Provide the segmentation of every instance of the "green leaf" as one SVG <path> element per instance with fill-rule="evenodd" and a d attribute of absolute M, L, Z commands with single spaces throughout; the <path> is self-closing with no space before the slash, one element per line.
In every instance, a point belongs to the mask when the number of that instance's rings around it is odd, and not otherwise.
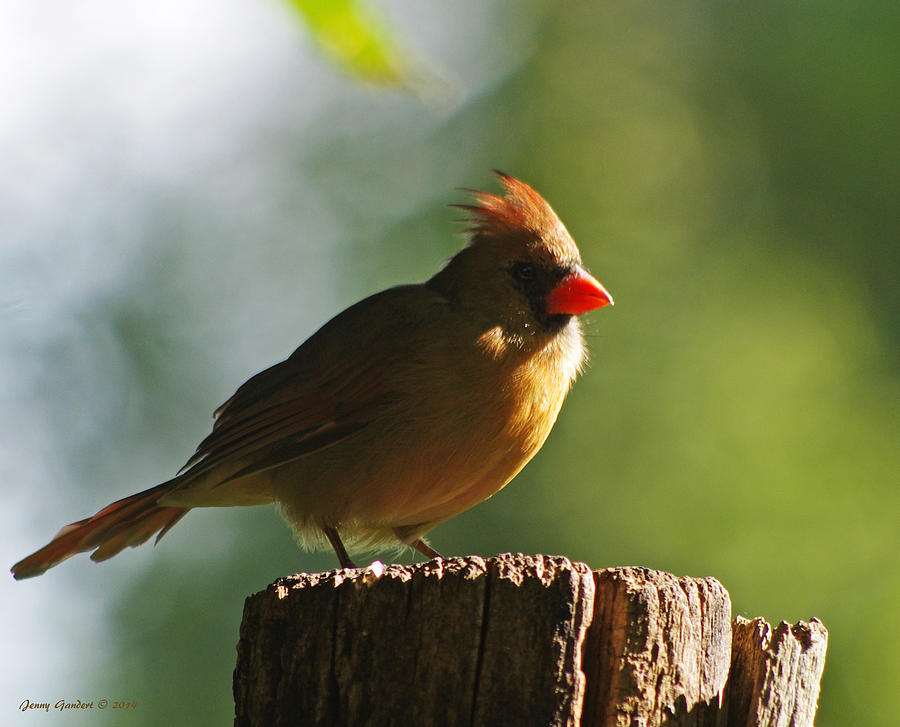
<path fill-rule="evenodd" d="M 411 65 L 388 29 L 365 2 L 358 0 L 288 0 L 302 17 L 316 42 L 324 53 L 350 73 L 366 81 L 387 85 L 408 86 L 410 81 Z"/>

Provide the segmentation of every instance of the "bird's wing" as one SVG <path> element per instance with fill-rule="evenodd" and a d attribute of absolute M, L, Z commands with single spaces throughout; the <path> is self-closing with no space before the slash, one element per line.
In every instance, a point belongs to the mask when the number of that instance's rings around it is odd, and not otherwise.
<path fill-rule="evenodd" d="M 185 479 L 189 480 L 227 461 L 241 461 L 245 466 L 231 475 L 222 483 L 278 466 L 334 445 L 359 432 L 377 417 L 378 411 L 392 402 L 396 368 L 409 361 L 408 335 L 400 335 L 401 328 L 411 305 L 433 303 L 433 293 L 420 286 L 406 286 L 388 290 L 357 303 L 333 319 L 303 344 L 286 360 L 256 375 L 240 387 L 215 413 L 216 419 L 212 433 L 202 441 L 185 466 Z"/>

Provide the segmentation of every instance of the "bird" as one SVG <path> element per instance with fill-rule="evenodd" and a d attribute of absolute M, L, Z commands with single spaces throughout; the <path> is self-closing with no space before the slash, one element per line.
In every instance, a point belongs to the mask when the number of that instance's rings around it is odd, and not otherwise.
<path fill-rule="evenodd" d="M 426 282 L 392 287 L 363 299 L 332 318 L 283 361 L 253 376 L 214 412 L 214 426 L 176 477 L 108 505 L 94 515 L 62 527 L 50 543 L 10 568 L 15 580 L 37 576 L 78 552 L 93 551 L 90 559 L 101 562 L 156 535 L 156 543 L 194 507 L 277 505 L 301 545 L 310 550 L 332 547 L 342 568 L 356 567 L 349 554 L 389 547 L 412 547 L 430 559 L 440 555 L 424 539 L 435 526 L 488 499 L 511 481 L 542 447 L 587 356 L 579 315 L 614 303 L 611 295 L 584 267 L 576 243 L 549 204 L 530 185 L 496 170 L 503 194 L 464 190 L 472 195 L 471 203 L 450 205 L 464 210 L 468 242 Z"/>

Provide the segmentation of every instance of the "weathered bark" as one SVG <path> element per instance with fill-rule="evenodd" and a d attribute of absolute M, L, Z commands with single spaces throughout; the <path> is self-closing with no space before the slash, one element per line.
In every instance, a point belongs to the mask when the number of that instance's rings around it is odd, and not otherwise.
<path fill-rule="evenodd" d="M 286 577 L 246 601 L 235 673 L 236 725 L 700 725 L 738 727 L 752 724 L 812 726 L 827 637 L 822 623 L 780 625 L 773 636 L 764 621 L 737 619 L 732 630 L 729 595 L 715 579 L 683 578 L 639 568 L 617 568 L 591 572 L 587 566 L 560 557 L 505 555 L 485 560 L 479 557 L 436 559 L 424 564 L 343 570 Z"/>
<path fill-rule="evenodd" d="M 730 598 L 722 585 L 713 578 L 680 578 L 667 573 L 638 568 L 613 568 L 595 572 L 596 590 L 593 622 L 588 633 L 582 669 L 587 674 L 587 694 L 582 724 L 602 726 L 635 725 L 715 725 L 720 717 L 723 691 L 727 680 L 731 653 Z"/>
<path fill-rule="evenodd" d="M 414 566 L 388 566 L 380 576 L 370 570 L 334 571 L 286 578 L 247 600 L 238 651 L 235 687 L 238 725 L 431 725 L 577 724 L 584 687 L 583 674 L 572 666 L 580 662 L 580 648 L 590 616 L 594 582 L 588 566 L 553 557 L 503 556 L 486 561 L 478 557 L 441 559 Z"/>
<path fill-rule="evenodd" d="M 733 632 L 731 677 L 726 691 L 729 706 L 728 727 L 799 727 L 813 724 L 819 692 L 820 680 L 824 669 L 827 644 L 827 630 L 818 619 L 791 625 L 783 621 L 774 630 L 761 618 L 749 620 L 739 616 L 734 621 Z"/>

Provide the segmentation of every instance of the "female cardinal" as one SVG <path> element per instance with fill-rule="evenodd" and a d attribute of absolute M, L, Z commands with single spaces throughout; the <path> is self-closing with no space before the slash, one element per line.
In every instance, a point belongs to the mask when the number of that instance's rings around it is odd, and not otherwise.
<path fill-rule="evenodd" d="M 284 361 L 252 377 L 216 411 L 213 430 L 174 479 L 108 505 L 92 517 L 65 526 L 48 545 L 11 567 L 15 579 L 37 576 L 75 553 L 92 550 L 92 560 L 102 561 L 157 534 L 156 542 L 193 507 L 277 504 L 305 546 L 316 549 L 329 541 L 343 567 L 353 567 L 343 543 L 358 551 L 399 541 L 431 557 L 438 555 L 421 539 L 431 528 L 495 494 L 519 472 L 544 443 L 586 355 L 577 315 L 614 302 L 604 288 L 582 268 L 577 246 L 548 203 L 527 184 L 498 172 L 506 197 L 475 192 L 475 205 L 458 205 L 470 214 L 471 242 L 426 283 L 394 287 L 363 300 L 333 318 Z"/>

